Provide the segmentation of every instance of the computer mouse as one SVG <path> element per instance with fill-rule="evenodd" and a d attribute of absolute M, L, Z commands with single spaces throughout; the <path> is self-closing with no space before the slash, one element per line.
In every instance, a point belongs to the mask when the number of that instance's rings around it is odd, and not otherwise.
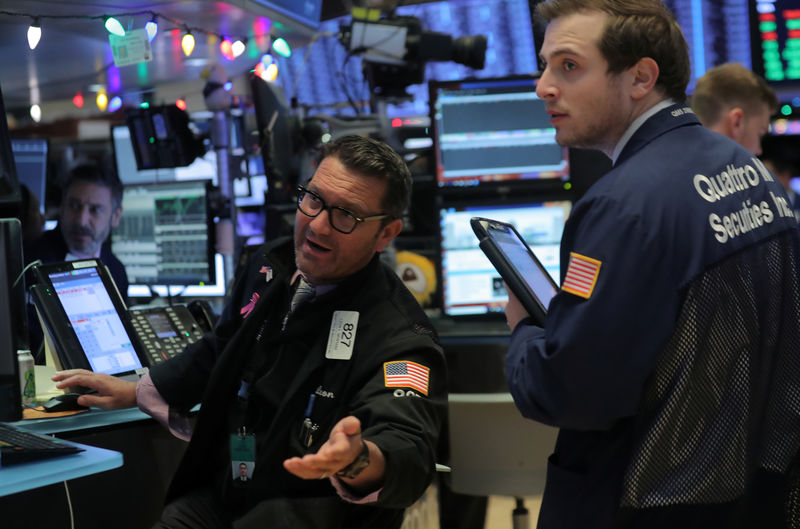
<path fill-rule="evenodd" d="M 77 398 L 83 394 L 81 393 L 66 393 L 64 394 L 53 397 L 42 405 L 45 412 L 56 412 L 80 410 L 84 410 L 88 408 L 77 403 Z"/>

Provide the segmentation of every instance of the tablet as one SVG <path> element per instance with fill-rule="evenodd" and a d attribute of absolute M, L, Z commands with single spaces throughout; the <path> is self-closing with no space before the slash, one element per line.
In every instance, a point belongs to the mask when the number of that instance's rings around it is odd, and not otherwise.
<path fill-rule="evenodd" d="M 143 357 L 139 354 L 140 348 L 124 303 L 106 267 L 96 259 L 41 264 L 33 268 L 39 284 L 32 292 L 35 303 L 44 323 L 45 330 L 54 340 L 62 369 L 81 368 L 120 377 L 129 375 L 133 378 L 143 370 Z"/>
<path fill-rule="evenodd" d="M 558 287 L 546 270 L 513 226 L 507 223 L 495 220 L 477 217 L 473 217 L 470 221 L 471 226 L 479 240 L 479 245 L 508 287 L 519 300 L 538 325 L 543 326 L 547 310 L 551 300 L 558 291 Z"/>

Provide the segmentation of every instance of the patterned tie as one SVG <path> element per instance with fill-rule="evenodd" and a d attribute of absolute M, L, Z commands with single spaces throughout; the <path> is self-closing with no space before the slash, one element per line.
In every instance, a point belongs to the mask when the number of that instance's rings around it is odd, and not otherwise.
<path fill-rule="evenodd" d="M 315 293 L 315 288 L 311 285 L 300 275 L 297 288 L 290 302 L 290 308 L 283 319 L 282 326 L 282 330 L 285 330 L 288 319 L 298 306 L 314 297 Z"/>
<path fill-rule="evenodd" d="M 300 275 L 297 288 L 294 295 L 291 300 L 289 313 L 293 313 L 298 306 L 314 297 L 315 293 L 315 288 L 311 285 Z"/>

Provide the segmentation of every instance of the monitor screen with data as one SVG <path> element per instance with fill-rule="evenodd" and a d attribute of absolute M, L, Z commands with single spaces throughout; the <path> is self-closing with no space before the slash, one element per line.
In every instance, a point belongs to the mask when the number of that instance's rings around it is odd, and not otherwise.
<path fill-rule="evenodd" d="M 201 181 L 126 186 L 123 196 L 123 213 L 118 226 L 112 233 L 112 247 L 115 255 L 123 262 L 131 285 L 203 285 L 215 282 L 215 272 L 213 248 L 213 222 L 209 214 L 207 182 Z"/>
<path fill-rule="evenodd" d="M 561 199 L 521 204 L 484 204 L 454 205 L 440 209 L 440 266 L 443 315 L 450 316 L 483 315 L 502 312 L 507 300 L 507 293 L 500 275 L 481 249 L 470 223 L 472 217 L 489 218 L 513 224 L 555 282 L 560 284 L 560 242 L 564 226 L 572 204 L 570 200 Z"/>
<path fill-rule="evenodd" d="M 538 179 L 566 180 L 569 174 L 567 149 L 556 144 L 555 130 L 545 109 L 544 101 L 536 95 L 536 80 L 532 77 L 512 77 L 508 78 L 480 79 L 429 83 L 430 90 L 431 120 L 433 127 L 436 178 L 439 186 L 475 186 L 498 182 L 509 183 L 515 181 Z"/>
<path fill-rule="evenodd" d="M 142 368 L 142 363 L 137 354 L 133 343 L 113 301 L 107 284 L 103 280 L 97 268 L 93 266 L 65 271 L 54 271 L 47 276 L 93 371 L 113 375 L 123 374 Z"/>

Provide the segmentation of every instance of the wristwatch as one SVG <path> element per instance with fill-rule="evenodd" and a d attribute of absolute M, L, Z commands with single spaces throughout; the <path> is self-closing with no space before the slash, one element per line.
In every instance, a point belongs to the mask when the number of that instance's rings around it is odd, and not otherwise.
<path fill-rule="evenodd" d="M 358 456 L 349 464 L 337 472 L 336 475 L 343 478 L 352 479 L 356 477 L 370 464 L 369 451 L 368 447 L 362 438 L 362 449 Z"/>

